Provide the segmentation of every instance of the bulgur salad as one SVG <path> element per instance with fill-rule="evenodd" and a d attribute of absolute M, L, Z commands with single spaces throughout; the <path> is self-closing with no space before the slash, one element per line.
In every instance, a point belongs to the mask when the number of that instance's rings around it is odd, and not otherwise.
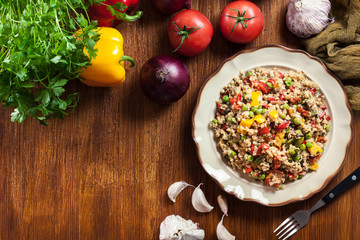
<path fill-rule="evenodd" d="M 216 101 L 217 107 L 215 117 L 210 124 L 215 134 L 218 146 L 222 155 L 234 170 L 241 170 L 252 178 L 259 180 L 266 185 L 273 186 L 278 189 L 283 187 L 283 183 L 300 179 L 307 173 L 318 168 L 317 162 L 322 155 L 326 141 L 326 136 L 330 128 L 329 122 L 331 118 L 328 114 L 324 96 L 320 94 L 318 84 L 308 78 L 304 72 L 291 70 L 286 72 L 282 72 L 275 68 L 271 69 L 258 68 L 244 72 L 240 72 L 239 76 L 232 79 L 229 84 L 220 91 L 220 98 Z"/>

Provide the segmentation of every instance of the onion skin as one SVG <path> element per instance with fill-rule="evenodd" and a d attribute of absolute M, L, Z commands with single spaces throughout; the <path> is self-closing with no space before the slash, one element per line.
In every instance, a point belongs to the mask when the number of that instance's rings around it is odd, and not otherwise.
<path fill-rule="evenodd" d="M 162 56 L 157 56 L 150 59 L 142 66 L 140 73 L 140 81 L 141 87 L 144 93 L 150 100 L 159 104 L 169 104 L 174 102 L 178 100 L 183 96 L 184 96 L 188 89 L 190 84 L 190 76 L 186 66 L 183 62 L 178 59 L 171 56 L 161 55 Z"/>
<path fill-rule="evenodd" d="M 183 9 L 190 9 L 191 7 L 191 0 L 152 0 L 153 5 L 154 5 L 157 10 L 164 14 L 171 14 L 179 11 Z"/>

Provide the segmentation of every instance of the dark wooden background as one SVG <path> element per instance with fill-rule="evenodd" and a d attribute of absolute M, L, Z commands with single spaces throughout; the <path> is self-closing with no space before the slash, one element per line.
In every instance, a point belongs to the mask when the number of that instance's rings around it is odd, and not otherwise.
<path fill-rule="evenodd" d="M 287 0 L 270 0 L 254 1 L 262 10 L 265 20 L 264 30 L 253 43 L 245 45 L 232 44 L 222 37 L 219 27 L 219 17 L 222 8 L 232 1 L 192 0 L 192 7 L 208 16 L 214 27 L 214 36 L 209 48 L 198 56 L 186 58 L 173 53 L 167 37 L 167 27 L 171 16 L 160 15 L 153 7 L 150 0 L 142 1 L 143 18 L 137 23 L 124 23 L 119 27 L 125 39 L 125 52 L 136 59 L 138 65 L 127 72 L 127 80 L 122 86 L 113 88 L 92 88 L 75 81 L 69 87 L 78 90 L 82 96 L 79 105 L 65 120 L 52 120 L 49 127 L 43 126 L 34 120 L 27 120 L 22 126 L 10 121 L 11 110 L 1 108 L 0 116 L 0 239 L 158 239 L 160 223 L 169 215 L 176 214 L 199 223 L 206 233 L 206 239 L 216 239 L 216 227 L 221 218 L 221 212 L 215 198 L 220 194 L 225 194 L 229 202 L 229 216 L 225 218 L 224 223 L 228 230 L 239 239 L 259 240 L 275 239 L 272 232 L 278 224 L 296 210 L 309 208 L 323 195 L 359 166 L 360 120 L 355 112 L 354 136 L 346 163 L 340 172 L 324 190 L 307 200 L 280 207 L 266 207 L 255 203 L 240 201 L 222 191 L 200 166 L 191 134 L 191 117 L 200 87 L 207 77 L 220 65 L 223 60 L 241 50 L 268 44 L 279 44 L 294 48 L 302 48 L 300 41 L 287 30 L 285 23 Z M 191 77 L 190 89 L 181 100 L 169 106 L 159 106 L 149 101 L 140 90 L 139 75 L 141 67 L 148 58 L 162 54 L 177 56 L 187 64 Z M 360 184 L 348 191 L 331 204 L 313 215 L 308 225 L 291 239 L 358 239 L 360 234 Z M 196 185 L 201 182 L 208 201 L 216 207 L 208 214 L 197 213 L 191 206 L 191 189 L 185 189 L 174 204 L 168 198 L 166 192 L 169 185 L 180 180 Z"/>

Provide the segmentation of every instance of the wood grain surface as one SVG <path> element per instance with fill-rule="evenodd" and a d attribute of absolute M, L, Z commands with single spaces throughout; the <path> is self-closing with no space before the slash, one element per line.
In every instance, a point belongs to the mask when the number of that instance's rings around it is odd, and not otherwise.
<path fill-rule="evenodd" d="M 192 0 L 192 7 L 207 15 L 214 27 L 214 36 L 209 48 L 198 56 L 187 58 L 173 53 L 167 35 L 167 27 L 170 17 L 158 13 L 153 7 L 150 0 L 143 0 L 141 8 L 144 12 L 143 18 L 135 23 L 123 23 L 119 28 L 125 38 L 125 53 L 135 58 L 138 65 L 127 71 L 127 80 L 122 86 L 111 88 L 90 88 L 78 82 L 70 83 L 69 88 L 79 91 L 81 95 L 79 105 L 65 120 L 51 120 L 49 127 L 30 119 L 21 125 L 10 122 L 11 109 L 0 108 L 0 239 L 158 239 L 160 223 L 169 215 L 176 214 L 199 223 L 206 233 L 206 239 L 216 239 L 216 227 L 221 218 L 221 211 L 215 200 L 219 194 L 226 195 L 229 205 L 229 216 L 225 218 L 224 225 L 237 239 L 260 240 L 276 239 L 272 232 L 281 221 L 297 210 L 309 208 L 321 197 L 360 165 L 360 128 L 359 113 L 354 113 L 354 135 L 346 163 L 325 189 L 306 200 L 280 207 L 267 207 L 251 202 L 244 202 L 224 193 L 216 183 L 208 176 L 199 163 L 191 133 L 191 117 L 200 88 L 205 80 L 224 60 L 239 51 L 266 44 L 279 44 L 294 48 L 302 48 L 300 40 L 292 35 L 286 28 L 285 19 L 287 0 L 262 0 L 254 1 L 262 10 L 265 20 L 264 30 L 253 43 L 245 45 L 232 44 L 222 37 L 219 26 L 219 17 L 222 8 L 232 1 Z M 140 68 L 148 58 L 161 54 L 173 55 L 184 61 L 188 67 L 191 77 L 190 89 L 181 100 L 168 106 L 160 106 L 149 101 L 141 91 L 139 81 Z M 332 203 L 314 214 L 308 224 L 291 239 L 326 239 L 345 240 L 359 239 L 360 233 L 360 184 L 352 188 Z M 208 214 L 197 213 L 191 206 L 191 188 L 185 189 L 177 199 L 176 203 L 172 203 L 167 196 L 166 192 L 169 185 L 180 180 L 196 185 L 200 182 L 208 200 L 216 208 Z"/>

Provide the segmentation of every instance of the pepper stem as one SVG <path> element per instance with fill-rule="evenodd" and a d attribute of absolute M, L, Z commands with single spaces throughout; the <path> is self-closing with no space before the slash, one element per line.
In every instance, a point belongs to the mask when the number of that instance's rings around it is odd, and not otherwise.
<path fill-rule="evenodd" d="M 256 17 L 246 18 L 245 17 L 246 11 L 243 11 L 241 14 L 240 11 L 237 9 L 232 9 L 230 10 L 235 11 L 237 12 L 237 16 L 224 15 L 226 16 L 235 19 L 236 21 L 231 31 L 230 35 L 232 35 L 233 32 L 236 27 L 239 23 L 245 28 L 249 27 L 248 26 L 248 21 Z"/>
<path fill-rule="evenodd" d="M 185 24 L 183 28 L 180 28 L 173 20 L 174 25 L 176 26 L 177 30 L 172 30 L 175 31 L 180 37 L 181 35 L 181 41 L 179 45 L 173 52 L 176 52 L 182 45 L 185 40 L 185 39 L 189 39 L 189 35 L 194 32 L 202 28 L 202 25 L 200 25 L 196 27 L 192 27 L 188 29 L 186 25 Z"/>
<path fill-rule="evenodd" d="M 128 56 L 123 55 L 120 60 L 120 62 L 123 61 L 127 61 L 131 63 L 130 68 L 131 66 L 131 68 L 135 66 L 135 62 L 134 59 Z"/>

